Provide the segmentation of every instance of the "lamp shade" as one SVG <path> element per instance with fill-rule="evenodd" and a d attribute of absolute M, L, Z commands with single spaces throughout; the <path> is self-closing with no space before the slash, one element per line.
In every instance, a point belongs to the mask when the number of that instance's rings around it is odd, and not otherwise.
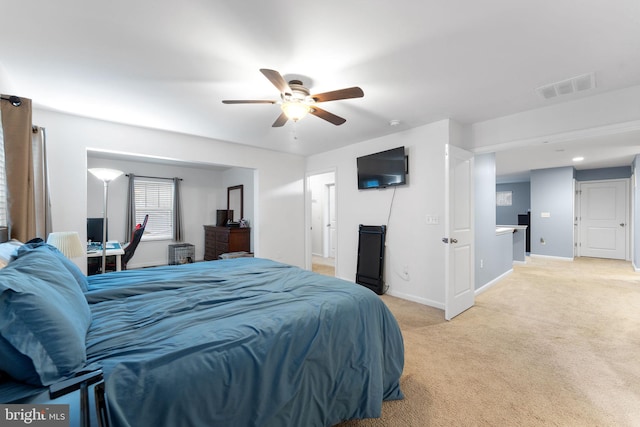
<path fill-rule="evenodd" d="M 84 249 L 77 232 L 53 232 L 48 235 L 47 243 L 55 247 L 67 257 L 70 258 L 80 257 L 84 255 Z"/>
<path fill-rule="evenodd" d="M 118 170 L 106 168 L 91 168 L 87 170 L 96 177 L 104 182 L 109 182 L 117 178 L 123 174 L 123 172 Z"/>

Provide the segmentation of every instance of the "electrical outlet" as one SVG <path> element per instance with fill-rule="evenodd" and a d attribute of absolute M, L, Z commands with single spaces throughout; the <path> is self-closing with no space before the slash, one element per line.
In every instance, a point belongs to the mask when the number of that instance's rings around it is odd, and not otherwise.
<path fill-rule="evenodd" d="M 484 268 L 484 261 L 482 258 L 480 261 L 480 268 Z"/>
<path fill-rule="evenodd" d="M 436 215 L 427 215 L 425 219 L 426 223 L 427 224 L 431 225 L 435 225 L 439 224 L 439 217 Z"/>
<path fill-rule="evenodd" d="M 408 281 L 409 279 L 409 267 L 408 265 L 404 265 L 403 267 L 401 276 L 403 279 L 404 280 Z"/>

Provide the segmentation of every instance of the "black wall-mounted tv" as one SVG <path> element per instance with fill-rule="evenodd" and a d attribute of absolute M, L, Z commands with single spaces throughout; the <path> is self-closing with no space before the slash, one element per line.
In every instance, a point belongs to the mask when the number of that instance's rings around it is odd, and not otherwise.
<path fill-rule="evenodd" d="M 406 162 L 405 147 L 401 146 L 396 148 L 364 156 L 357 158 L 358 189 L 386 188 L 386 187 L 406 184 L 407 167 Z"/>

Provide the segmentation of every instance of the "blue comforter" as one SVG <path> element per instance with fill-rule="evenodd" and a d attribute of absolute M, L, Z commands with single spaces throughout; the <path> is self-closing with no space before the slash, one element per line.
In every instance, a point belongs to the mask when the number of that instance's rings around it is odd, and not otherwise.
<path fill-rule="evenodd" d="M 403 341 L 397 322 L 377 295 L 360 285 L 320 275 L 291 266 L 263 259 L 240 258 L 234 259 L 120 272 L 90 277 L 87 298 L 90 303 L 93 319 L 87 338 L 88 362 L 100 364 L 105 372 L 107 393 L 112 421 L 118 426 L 331 426 L 343 420 L 381 416 L 382 400 L 402 398 L 399 382 L 404 360 Z"/>

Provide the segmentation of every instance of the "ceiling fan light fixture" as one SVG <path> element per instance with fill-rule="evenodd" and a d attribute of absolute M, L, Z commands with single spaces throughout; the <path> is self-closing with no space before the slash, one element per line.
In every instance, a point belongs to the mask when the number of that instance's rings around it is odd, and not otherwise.
<path fill-rule="evenodd" d="M 304 117 L 311 111 L 312 107 L 305 103 L 298 101 L 286 101 L 282 103 L 281 108 L 282 110 L 289 119 L 296 122 Z"/>

